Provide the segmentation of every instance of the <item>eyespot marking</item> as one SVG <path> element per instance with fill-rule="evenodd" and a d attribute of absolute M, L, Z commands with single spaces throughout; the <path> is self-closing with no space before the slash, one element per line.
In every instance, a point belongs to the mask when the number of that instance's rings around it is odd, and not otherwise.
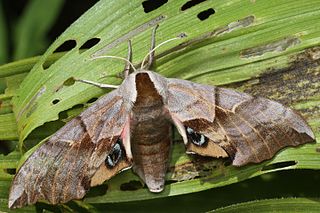
<path fill-rule="evenodd" d="M 119 137 L 118 139 L 114 146 L 112 150 L 108 155 L 105 161 L 106 166 L 110 169 L 111 169 L 116 166 L 121 159 L 122 159 L 123 155 L 123 147 L 121 145 L 122 140 Z"/>
<path fill-rule="evenodd" d="M 196 145 L 199 146 L 203 146 L 207 144 L 209 139 L 205 136 L 202 134 L 200 134 L 196 132 L 191 128 L 190 127 L 186 127 L 187 137 L 189 142 L 191 142 Z"/>

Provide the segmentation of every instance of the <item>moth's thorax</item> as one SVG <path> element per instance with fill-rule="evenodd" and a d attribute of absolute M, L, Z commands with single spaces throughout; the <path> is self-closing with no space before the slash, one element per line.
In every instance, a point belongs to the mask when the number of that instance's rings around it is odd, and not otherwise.
<path fill-rule="evenodd" d="M 148 73 L 141 72 L 136 74 L 135 78 L 137 97 L 132 109 L 131 120 L 131 134 L 132 152 L 134 164 L 133 167 L 135 171 L 146 183 L 151 191 L 162 191 L 164 184 L 164 179 L 167 168 L 169 155 L 171 144 L 171 124 L 164 106 L 162 97 L 158 92 Z"/>
<path fill-rule="evenodd" d="M 170 123 L 169 119 L 169 115 L 167 111 L 164 107 L 164 103 L 163 96 L 160 95 L 158 90 L 155 87 L 154 83 L 151 79 L 149 73 L 140 72 L 136 74 L 135 79 L 136 91 L 137 95 L 134 104 L 133 102 L 132 115 L 132 124 L 137 124 L 141 122 L 151 122 L 156 129 L 160 123 L 158 122 L 152 123 L 155 121 L 162 121 L 160 120 L 166 121 Z"/>
<path fill-rule="evenodd" d="M 142 73 L 137 73 L 135 79 L 137 95 L 136 101 L 134 105 L 135 109 L 140 107 L 144 108 L 149 107 L 161 105 L 163 104 L 162 99 L 162 98 L 158 93 L 155 87 L 153 82 L 151 80 L 148 73 L 146 73 L 140 72 Z"/>

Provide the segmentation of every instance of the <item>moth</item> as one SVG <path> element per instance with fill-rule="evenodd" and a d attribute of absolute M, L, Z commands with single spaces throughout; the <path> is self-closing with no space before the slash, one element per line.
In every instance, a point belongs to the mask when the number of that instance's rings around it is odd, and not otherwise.
<path fill-rule="evenodd" d="M 35 203 L 39 200 L 46 200 L 52 204 L 64 203 L 74 199 L 82 199 L 90 187 L 101 184 L 122 170 L 132 167 L 134 171 L 147 186 L 150 192 L 161 192 L 164 188 L 166 174 L 172 142 L 173 125 L 176 127 L 186 147 L 186 152 L 218 158 L 230 158 L 234 166 L 241 166 L 251 163 L 258 163 L 271 158 L 282 148 L 288 146 L 295 146 L 309 142 L 314 141 L 315 137 L 310 127 L 298 113 L 272 100 L 218 87 L 199 84 L 184 80 L 164 77 L 150 70 L 154 62 L 155 38 L 156 27 L 152 35 L 151 50 L 145 59 L 148 57 L 147 64 L 143 61 L 140 69 L 136 69 L 131 62 L 131 46 L 129 41 L 129 54 L 124 73 L 125 78 L 121 85 L 95 102 L 95 103 L 69 122 L 46 141 L 28 158 L 18 171 L 13 180 L 9 197 L 9 208 L 16 208 Z M 108 88 L 113 86 L 98 84 L 88 81 L 84 82 Z"/>

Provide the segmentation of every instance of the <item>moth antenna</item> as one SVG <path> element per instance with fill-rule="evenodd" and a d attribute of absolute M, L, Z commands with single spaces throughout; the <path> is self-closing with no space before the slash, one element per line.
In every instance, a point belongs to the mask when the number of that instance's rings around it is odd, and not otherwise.
<path fill-rule="evenodd" d="M 111 89 L 117 89 L 119 86 L 118 85 L 104 84 L 91 81 L 82 79 L 74 78 L 74 80 L 80 82 L 92 85 L 100 88 Z"/>
<path fill-rule="evenodd" d="M 133 64 L 128 60 L 128 59 L 116 56 L 107 55 L 105 56 L 98 56 L 90 58 L 90 60 L 100 59 L 105 58 L 109 58 L 120 59 L 126 61 L 129 65 L 130 63 L 130 65 L 135 72 L 137 71 Z"/>
<path fill-rule="evenodd" d="M 163 45 L 167 43 L 178 39 L 181 39 L 188 36 L 184 33 L 179 34 L 177 37 L 176 37 L 169 39 L 159 44 L 149 51 L 145 57 L 144 57 L 142 62 L 141 65 L 140 69 L 143 69 L 145 62 L 149 55 L 153 53 L 156 49 Z"/>
<path fill-rule="evenodd" d="M 128 40 L 128 53 L 127 60 L 131 62 L 132 62 L 132 45 L 131 40 Z M 126 78 L 129 74 L 131 70 L 130 71 L 130 66 L 132 66 L 128 63 L 126 63 L 122 74 L 123 74 L 124 78 Z"/>

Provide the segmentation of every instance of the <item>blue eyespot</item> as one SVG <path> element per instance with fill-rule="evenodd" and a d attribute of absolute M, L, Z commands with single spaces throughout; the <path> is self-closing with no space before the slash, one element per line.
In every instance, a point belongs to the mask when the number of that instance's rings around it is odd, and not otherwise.
<path fill-rule="evenodd" d="M 122 159 L 123 147 L 121 146 L 121 142 L 122 142 L 120 138 L 118 138 L 118 139 L 109 155 L 107 157 L 105 161 L 106 166 L 111 169 L 112 168 L 116 166 L 118 162 Z"/>
<path fill-rule="evenodd" d="M 194 144 L 198 146 L 203 146 L 207 144 L 208 140 L 208 138 L 202 134 L 200 134 L 196 132 L 191 128 L 190 127 L 186 127 L 186 130 L 188 141 L 193 143 Z"/>

